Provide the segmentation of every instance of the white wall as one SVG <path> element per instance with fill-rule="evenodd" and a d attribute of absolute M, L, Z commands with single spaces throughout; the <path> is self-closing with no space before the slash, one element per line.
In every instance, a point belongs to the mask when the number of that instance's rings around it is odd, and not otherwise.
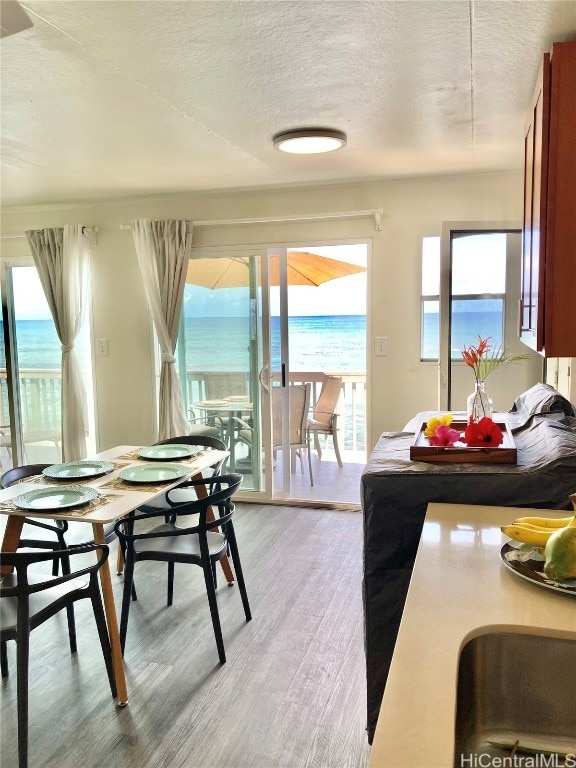
<path fill-rule="evenodd" d="M 384 208 L 382 231 L 376 231 L 372 219 L 357 219 L 197 228 L 194 233 L 194 245 L 331 243 L 340 239 L 372 239 L 372 255 L 368 302 L 370 336 L 388 336 L 390 355 L 369 360 L 370 389 L 370 432 L 372 445 L 383 430 L 399 430 L 417 411 L 437 407 L 437 367 L 433 364 L 420 362 L 420 260 L 422 236 L 440 236 L 443 221 L 521 221 L 523 188 L 521 171 L 495 174 L 428 178 L 317 187 L 247 190 L 110 201 L 102 204 L 33 207 L 4 210 L 2 217 L 2 234 L 22 234 L 26 229 L 75 223 L 98 226 L 98 244 L 93 256 L 93 337 L 109 339 L 109 356 L 95 358 L 97 421 L 100 450 L 122 443 L 144 444 L 155 439 L 153 338 L 130 231 L 121 231 L 119 225 L 141 217 L 201 220 L 245 218 Z M 26 241 L 3 241 L 5 254 L 27 251 Z"/>

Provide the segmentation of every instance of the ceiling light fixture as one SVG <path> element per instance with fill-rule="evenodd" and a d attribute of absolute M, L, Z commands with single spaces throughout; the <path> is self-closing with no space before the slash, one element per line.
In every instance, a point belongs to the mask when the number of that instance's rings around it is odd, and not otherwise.
<path fill-rule="evenodd" d="M 346 134 L 340 131 L 329 129 L 311 128 L 309 129 L 301 129 L 284 132 L 275 135 L 273 138 L 274 147 L 280 151 L 288 153 L 299 154 L 313 154 L 329 152 L 339 149 L 346 146 L 347 140 Z"/>

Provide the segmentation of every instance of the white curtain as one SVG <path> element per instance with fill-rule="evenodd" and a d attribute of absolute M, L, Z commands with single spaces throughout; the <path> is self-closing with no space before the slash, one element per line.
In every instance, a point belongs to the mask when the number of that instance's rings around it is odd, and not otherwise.
<path fill-rule="evenodd" d="M 75 340 L 81 328 L 86 300 L 86 282 L 89 254 L 89 245 L 80 225 L 66 225 L 62 228 L 48 228 L 41 230 L 29 230 L 26 234 L 43 289 L 46 296 L 61 344 L 62 358 L 61 410 L 62 424 L 62 454 L 64 462 L 86 458 L 87 413 L 85 388 L 78 359 L 74 349 Z"/>
<path fill-rule="evenodd" d="M 130 224 L 148 302 L 152 315 L 162 355 L 159 401 L 159 439 L 189 434 L 189 423 L 186 416 L 182 391 L 176 368 L 174 355 L 177 339 L 188 263 L 191 251 L 192 235 L 192 222 L 171 220 L 154 221 L 140 218 Z"/>

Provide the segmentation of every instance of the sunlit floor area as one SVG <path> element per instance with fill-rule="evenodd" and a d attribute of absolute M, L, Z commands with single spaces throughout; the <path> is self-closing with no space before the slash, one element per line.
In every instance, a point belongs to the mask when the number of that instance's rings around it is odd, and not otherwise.
<path fill-rule="evenodd" d="M 237 586 L 228 587 L 218 567 L 218 602 L 228 663 L 219 665 L 201 568 L 189 565 L 176 565 L 174 605 L 166 607 L 166 564 L 138 562 L 134 573 L 139 598 L 131 607 L 125 658 L 130 701 L 125 710 L 116 707 L 111 697 L 92 615 L 84 600 L 76 608 L 78 654 L 69 654 L 65 611 L 31 633 L 29 698 L 30 714 L 30 767 L 39 768 L 254 768 L 365 768 L 369 752 L 365 729 L 366 700 L 362 602 L 362 512 L 237 503 L 234 515 L 236 531 L 253 619 L 246 623 Z M 15 644 L 11 641 L 8 649 L 9 677 L 2 681 L 0 764 L 7 767 L 16 765 L 16 675 Z M 123 577 L 112 574 L 116 603 L 120 607 Z M 115 543 L 110 556 L 115 561 Z"/>
<path fill-rule="evenodd" d="M 311 452 L 312 470 L 314 485 L 311 485 L 307 457 L 303 456 L 303 464 L 297 459 L 294 473 L 290 474 L 290 488 L 284 487 L 283 480 L 282 455 L 279 451 L 275 462 L 273 481 L 275 498 L 314 502 L 328 502 L 340 505 L 360 505 L 361 476 L 366 463 L 366 454 L 362 451 L 341 450 L 343 466 L 338 465 L 333 449 L 327 448 L 322 450 L 321 460 L 315 451 Z M 247 490 L 253 487 L 252 475 L 249 470 L 250 464 L 241 460 L 236 463 L 236 470 L 243 474 L 245 479 L 243 488 Z"/>

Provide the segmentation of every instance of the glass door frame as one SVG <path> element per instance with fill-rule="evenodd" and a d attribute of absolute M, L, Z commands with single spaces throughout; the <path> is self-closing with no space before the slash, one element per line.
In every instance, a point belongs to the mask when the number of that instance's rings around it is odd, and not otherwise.
<path fill-rule="evenodd" d="M 512 234 L 521 234 L 522 230 L 521 224 L 517 222 L 496 221 L 492 222 L 464 221 L 451 222 L 443 222 L 441 239 L 439 308 L 440 316 L 440 338 L 438 368 L 439 378 L 438 382 L 439 404 L 439 410 L 450 411 L 452 404 L 451 314 L 452 290 L 452 244 L 455 236 L 493 233 Z M 508 303 L 508 295 L 505 295 L 505 318 L 514 310 Z"/>
<path fill-rule="evenodd" d="M 19 466 L 24 456 L 24 449 L 20 399 L 20 389 L 18 379 L 18 367 L 16 346 L 15 319 L 13 293 L 12 268 L 20 266 L 33 266 L 33 260 L 22 257 L 15 258 L 3 258 L 0 279 L 0 287 L 2 310 L 3 332 L 3 339 L 5 354 L 9 423 L 11 452 L 13 466 Z"/>
<path fill-rule="evenodd" d="M 264 460 L 263 487 L 259 490 L 241 488 L 237 495 L 239 499 L 245 498 L 257 503 L 261 501 L 271 501 L 273 497 L 272 488 L 273 456 L 272 458 L 271 409 L 269 387 L 270 365 L 270 312 L 269 291 L 264 289 L 268 282 L 268 250 L 265 246 L 257 245 L 253 247 L 246 245 L 225 245 L 223 246 L 192 246 L 190 262 L 196 258 L 215 259 L 230 256 L 238 258 L 260 258 L 260 273 L 261 278 L 259 286 L 254 270 L 250 270 L 249 287 L 255 295 L 251 296 L 250 317 L 251 329 L 260 326 L 262 334 L 262 365 L 250 371 L 252 391 L 257 394 L 253 402 L 254 424 L 254 446 L 262 444 Z M 250 358 L 251 369 L 256 361 L 258 351 L 253 349 Z M 256 292 L 261 287 L 260 303 Z M 256 461 L 256 465 L 259 469 L 262 465 Z M 259 450 L 256 446 L 253 450 Z"/>

